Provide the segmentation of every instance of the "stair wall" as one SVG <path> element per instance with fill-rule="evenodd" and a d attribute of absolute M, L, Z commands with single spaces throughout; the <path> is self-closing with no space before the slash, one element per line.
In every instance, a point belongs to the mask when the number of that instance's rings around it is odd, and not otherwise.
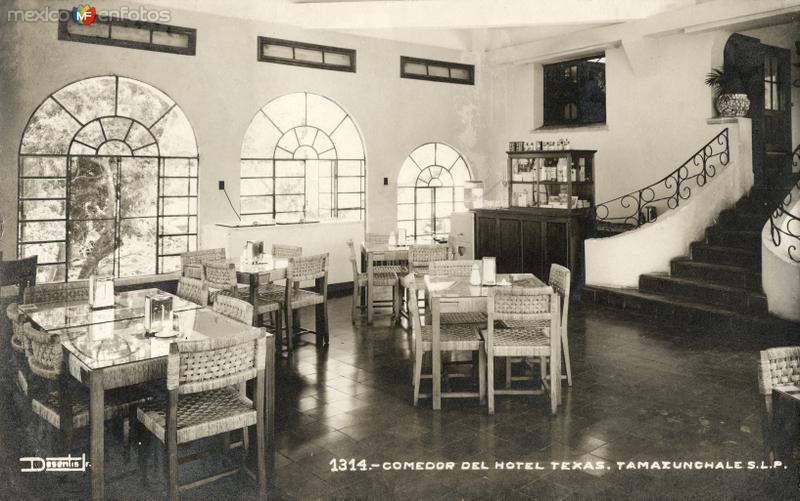
<path fill-rule="evenodd" d="M 717 123 L 723 128 L 728 126 L 730 158 L 728 165 L 718 170 L 716 175 L 703 187 L 692 186 L 691 198 L 682 201 L 679 207 L 665 212 L 654 222 L 612 237 L 589 239 L 585 241 L 586 284 L 613 287 L 638 287 L 640 275 L 657 272 L 669 272 L 671 262 L 674 258 L 684 255 L 692 242 L 703 239 L 706 228 L 710 226 L 719 218 L 722 211 L 735 206 L 736 202 L 747 194 L 753 186 L 751 135 L 751 122 L 748 118 L 710 120 L 709 123 Z"/>

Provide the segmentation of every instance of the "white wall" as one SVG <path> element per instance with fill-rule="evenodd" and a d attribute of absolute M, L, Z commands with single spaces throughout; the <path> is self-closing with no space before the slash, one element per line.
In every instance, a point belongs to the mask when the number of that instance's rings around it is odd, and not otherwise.
<path fill-rule="evenodd" d="M 705 229 L 717 219 L 719 212 L 732 206 L 752 188 L 754 180 L 752 167 L 751 126 L 750 119 L 745 118 L 726 123 L 714 123 L 719 128 L 728 127 L 730 160 L 724 168 L 718 166 L 716 176 L 709 179 L 705 186 L 699 187 L 690 181 L 691 196 L 676 208 L 659 215 L 658 219 L 654 222 L 612 237 L 585 240 L 586 284 L 619 287 L 637 287 L 640 274 L 658 272 L 669 272 L 672 258 L 688 254 L 690 243 L 703 237 Z"/>
<path fill-rule="evenodd" d="M 8 23 L 4 10 L 0 18 L 0 180 L 0 213 L 6 223 L 6 233 L 0 242 L 0 250 L 8 257 L 16 254 L 17 153 L 20 139 L 29 116 L 48 95 L 67 84 L 94 75 L 117 74 L 144 81 L 167 93 L 185 112 L 194 129 L 200 150 L 199 225 L 221 221 L 232 222 L 236 220 L 223 194 L 217 188 L 217 180 L 223 180 L 234 203 L 238 206 L 240 149 L 243 135 L 256 111 L 270 100 L 287 93 L 306 91 L 328 96 L 351 114 L 362 133 L 367 155 L 368 190 L 367 225 L 371 231 L 388 232 L 395 227 L 396 177 L 407 154 L 424 142 L 443 141 L 457 148 L 471 164 L 480 163 L 484 152 L 478 138 L 483 136 L 486 124 L 480 115 L 478 90 L 483 83 L 480 73 L 475 86 L 428 82 L 399 78 L 399 57 L 403 55 L 470 63 L 470 56 L 456 51 L 375 39 L 317 32 L 208 14 L 173 10 L 170 24 L 198 28 L 197 56 L 191 57 L 57 40 L 57 23 Z M 256 37 L 260 35 L 357 49 L 357 74 L 256 62 Z M 19 1 L 26 8 L 73 8 L 74 2 Z M 124 3 L 110 0 L 101 6 L 109 9 Z M 11 8 L 18 2 L 5 2 L 3 6 Z M 389 185 L 383 186 L 383 177 L 388 177 Z"/>
<path fill-rule="evenodd" d="M 785 233 L 776 234 L 779 245 L 775 245 L 772 238 L 770 221 L 767 221 L 762 230 L 761 240 L 762 268 L 762 286 L 767 297 L 769 311 L 776 316 L 800 323 L 800 264 L 791 258 L 800 259 L 800 242 Z M 797 220 L 792 220 L 785 214 L 776 219 L 777 228 L 793 234 L 800 232 L 800 225 Z M 795 202 L 785 209 L 796 218 L 800 218 L 800 187 L 795 186 L 792 191 L 790 200 Z"/>

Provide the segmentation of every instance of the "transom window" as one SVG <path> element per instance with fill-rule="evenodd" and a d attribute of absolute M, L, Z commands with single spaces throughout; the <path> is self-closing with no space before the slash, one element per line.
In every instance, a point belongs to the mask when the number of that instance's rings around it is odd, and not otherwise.
<path fill-rule="evenodd" d="M 83 279 L 95 274 L 119 277 L 175 271 L 180 267 L 179 254 L 196 248 L 198 154 L 194 132 L 185 115 L 171 98 L 148 84 L 120 76 L 99 76 L 73 83 L 50 95 L 32 115 L 23 134 L 19 151 L 18 252 L 21 257 L 39 255 L 38 281 L 49 282 Z"/>
<path fill-rule="evenodd" d="M 328 98 L 310 93 L 294 93 L 277 98 L 262 107 L 252 120 L 245 134 L 241 154 L 241 171 L 240 198 L 242 219 L 251 222 L 264 221 L 271 218 L 288 221 L 317 221 L 321 219 L 362 220 L 365 212 L 365 153 L 360 134 L 352 118 L 340 107 Z"/>
<path fill-rule="evenodd" d="M 453 211 L 465 211 L 463 193 L 464 182 L 471 180 L 470 170 L 462 155 L 445 143 L 427 143 L 416 148 L 405 160 L 398 177 L 398 228 L 406 228 L 407 234 L 416 237 L 439 237 L 446 236 L 450 230 L 449 216 Z"/>

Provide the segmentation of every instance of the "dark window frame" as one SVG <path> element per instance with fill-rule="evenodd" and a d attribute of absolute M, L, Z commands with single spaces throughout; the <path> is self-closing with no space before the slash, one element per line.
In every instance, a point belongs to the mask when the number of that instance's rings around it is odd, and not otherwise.
<path fill-rule="evenodd" d="M 607 120 L 606 86 L 605 69 L 603 69 L 602 98 L 602 114 L 595 118 L 581 116 L 584 104 L 589 105 L 586 85 L 590 78 L 595 78 L 590 74 L 591 70 L 589 64 L 600 64 L 597 59 L 605 59 L 605 54 L 596 54 L 590 56 L 543 65 L 542 81 L 543 87 L 543 99 L 542 103 L 543 127 L 556 127 L 560 126 L 573 127 L 600 125 L 605 124 Z M 567 104 L 574 104 L 575 118 L 566 118 L 563 113 L 563 107 Z M 571 66 L 575 67 L 575 82 L 567 82 L 563 75 Z M 561 75 L 560 82 L 550 74 Z M 549 86 L 559 86 L 556 90 Z M 569 85 L 573 85 L 575 87 L 570 90 Z M 605 66 L 605 62 L 601 63 Z"/>
<path fill-rule="evenodd" d="M 411 79 L 470 85 L 474 85 L 475 81 L 475 66 L 467 64 L 442 61 L 406 56 L 400 56 L 400 77 Z M 465 80 L 449 77 L 442 77 L 429 75 L 422 75 L 414 73 L 406 73 L 405 68 L 406 63 L 419 64 L 426 65 L 426 72 L 429 65 L 445 67 L 449 70 L 456 69 L 468 71 L 469 78 Z"/>
<path fill-rule="evenodd" d="M 197 29 L 151 22 L 124 19 L 116 17 L 110 17 L 97 15 L 92 24 L 97 23 L 109 25 L 109 35 L 105 37 L 75 34 L 68 31 L 68 24 L 74 22 L 69 11 L 60 9 L 58 32 L 58 40 L 120 47 L 192 56 L 196 55 Z M 117 26 L 141 29 L 150 31 L 150 42 L 143 42 L 128 40 L 111 39 L 112 27 Z M 168 33 L 188 35 L 188 47 L 181 47 L 152 43 L 153 35 L 155 31 Z"/>
<path fill-rule="evenodd" d="M 356 66 L 357 54 L 355 49 L 351 49 L 276 38 L 262 36 L 258 36 L 257 51 L 257 61 L 264 62 L 337 71 L 356 73 Z M 263 49 L 265 45 L 275 45 L 292 48 L 294 56 L 294 49 L 303 49 L 323 52 L 323 63 L 302 60 L 277 57 L 264 55 Z M 350 64 L 346 66 L 342 65 L 336 65 L 324 62 L 324 53 L 333 53 L 348 56 L 350 59 Z"/>

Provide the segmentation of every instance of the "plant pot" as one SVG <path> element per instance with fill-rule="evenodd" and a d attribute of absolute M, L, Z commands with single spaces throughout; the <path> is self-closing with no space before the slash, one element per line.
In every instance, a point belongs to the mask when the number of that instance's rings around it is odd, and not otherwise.
<path fill-rule="evenodd" d="M 720 94 L 717 98 L 716 103 L 716 107 L 721 117 L 743 117 L 747 115 L 750 106 L 750 102 L 746 94 L 740 93 L 736 93 L 734 94 Z"/>

